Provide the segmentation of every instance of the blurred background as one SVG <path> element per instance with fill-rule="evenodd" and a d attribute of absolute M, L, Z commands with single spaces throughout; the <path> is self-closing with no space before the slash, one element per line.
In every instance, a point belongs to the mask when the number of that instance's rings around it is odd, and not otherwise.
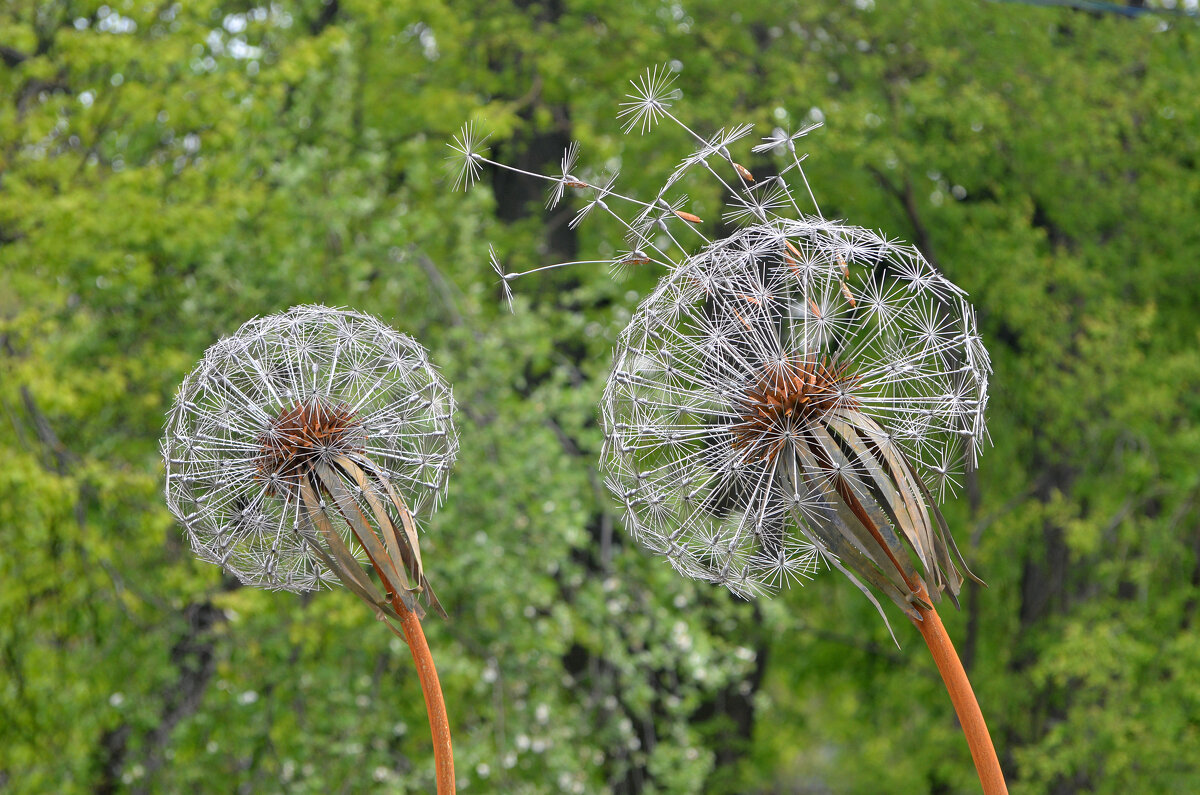
<path fill-rule="evenodd" d="M 486 256 L 489 241 L 510 270 L 615 253 L 621 230 L 599 221 L 568 230 L 577 200 L 545 213 L 541 186 L 490 171 L 466 194 L 451 191 L 446 141 L 468 119 L 491 132 L 492 157 L 522 167 L 553 170 L 567 141 L 581 141 L 583 169 L 621 168 L 624 188 L 645 196 L 694 145 L 677 129 L 624 137 L 614 116 L 631 77 L 669 61 L 684 94 L 674 111 L 701 133 L 753 121 L 759 135 L 821 119 L 826 126 L 801 141 L 824 214 L 910 241 L 972 297 L 994 364 L 990 448 L 945 511 L 969 563 L 989 584 L 942 611 L 977 691 L 1014 793 L 1200 791 L 1200 351 L 1200 27 L 1193 3 L 768 1 L 327 2 L 9 2 L 0 8 L 0 792 L 431 792 L 429 729 L 409 653 L 346 591 L 303 597 L 245 589 L 193 558 L 163 503 L 158 438 L 176 386 L 209 345 L 251 317 L 307 301 L 356 307 L 423 341 L 456 389 L 462 445 L 449 500 L 421 541 L 429 574 L 453 620 L 426 622 L 450 709 L 463 793 L 951 793 L 979 791 L 966 746 L 920 635 L 894 610 L 899 650 L 867 601 L 842 577 L 824 573 L 804 587 L 755 604 L 680 578 L 628 541 L 593 469 L 601 441 L 595 411 L 615 335 L 660 274 L 645 268 L 616 281 L 600 265 L 517 281 L 517 314 L 509 316 Z M 719 218 L 722 198 L 710 183 L 688 185 L 693 213 Z M 737 158 L 753 170 L 771 167 L 745 140 Z"/>

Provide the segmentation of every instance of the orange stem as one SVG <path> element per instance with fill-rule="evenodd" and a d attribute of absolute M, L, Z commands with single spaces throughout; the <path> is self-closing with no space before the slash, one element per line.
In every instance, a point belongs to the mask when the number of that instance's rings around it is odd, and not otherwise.
<path fill-rule="evenodd" d="M 405 605 L 397 591 L 393 588 L 377 562 L 368 554 L 368 558 L 381 581 L 392 596 L 390 601 L 400 618 L 401 627 L 413 657 L 422 689 L 431 729 L 435 762 L 435 775 L 438 795 L 454 795 L 456 791 L 452 745 L 448 717 L 437 671 L 419 619 L 416 614 Z"/>
<path fill-rule="evenodd" d="M 917 605 L 924 621 L 911 621 L 920 632 L 928 647 L 949 694 L 965 736 L 985 795 L 1007 795 L 1007 788 L 990 735 L 966 673 L 936 609 L 927 610 Z M 923 584 L 917 594 L 928 603 L 933 604 Z"/>
<path fill-rule="evenodd" d="M 408 642 L 420 680 L 430 724 L 435 759 L 437 790 L 438 795 L 453 795 L 456 791 L 452 745 L 449 722 L 438 675 L 419 618 L 404 605 L 397 594 L 393 594 L 392 603 L 400 617 L 402 630 Z"/>
<path fill-rule="evenodd" d="M 1007 788 L 990 735 L 965 670 L 923 582 L 909 579 L 864 508 L 845 483 L 839 479 L 836 485 L 839 493 L 886 554 L 904 582 L 913 590 L 918 598 L 930 606 L 928 610 L 920 604 L 913 604 L 924 620 L 910 619 L 920 632 L 928 647 L 949 694 L 965 736 L 985 795 L 1007 795 Z"/>
<path fill-rule="evenodd" d="M 418 616 L 406 606 L 400 595 L 399 588 L 389 580 L 380 564 L 372 554 L 370 548 L 358 537 L 358 543 L 378 576 L 400 621 L 402 631 L 412 654 L 422 689 L 431 729 L 435 762 L 435 776 L 438 795 L 455 795 L 456 788 L 451 737 L 448 717 L 437 671 Z M 321 492 L 321 485 L 316 476 L 310 473 L 315 491 Z M 343 518 L 349 525 L 352 521 L 343 512 Z M 379 608 L 368 602 L 375 609 Z"/>

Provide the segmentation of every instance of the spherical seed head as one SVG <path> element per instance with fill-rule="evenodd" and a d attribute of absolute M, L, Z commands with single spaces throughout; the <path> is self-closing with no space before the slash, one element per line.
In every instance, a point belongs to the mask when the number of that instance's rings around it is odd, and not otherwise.
<path fill-rule="evenodd" d="M 314 547 L 320 543 L 300 502 L 300 481 L 309 468 L 344 456 L 381 474 L 417 516 L 433 512 L 443 496 L 457 447 L 452 418 L 454 404 L 451 391 L 418 343 L 365 314 L 319 306 L 300 306 L 283 313 L 253 320 L 212 346 L 181 386 L 168 420 L 162 448 L 167 470 L 166 498 L 169 509 L 183 525 L 196 556 L 224 567 L 247 585 L 303 592 L 337 580 Z M 355 548 L 343 523 L 334 522 L 351 549 Z"/>
<path fill-rule="evenodd" d="M 627 526 L 641 543 L 666 557 L 685 575 L 725 585 L 743 597 L 769 591 L 814 573 L 818 559 L 815 529 L 833 508 L 820 485 L 840 480 L 871 488 L 870 462 L 886 448 L 901 452 L 939 493 L 952 485 L 959 465 L 972 466 L 986 431 L 983 420 L 990 366 L 962 291 L 941 276 L 915 250 L 863 229 L 808 217 L 776 220 L 745 228 L 684 260 L 640 306 L 617 343 L 614 368 L 602 402 L 608 484 L 625 509 Z M 839 451 L 837 429 L 852 427 L 877 455 Z"/>

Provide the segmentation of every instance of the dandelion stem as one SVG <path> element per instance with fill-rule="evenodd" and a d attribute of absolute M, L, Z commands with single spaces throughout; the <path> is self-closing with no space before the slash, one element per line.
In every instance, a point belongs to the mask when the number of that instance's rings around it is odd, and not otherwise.
<path fill-rule="evenodd" d="M 368 553 L 372 566 L 390 594 L 390 601 L 400 619 L 401 629 L 412 654 L 424 697 L 432 735 L 438 795 L 454 795 L 456 789 L 451 736 L 448 717 L 437 671 L 418 616 L 401 599 L 399 588 L 393 585 L 384 573 L 385 569 Z"/>
<path fill-rule="evenodd" d="M 385 573 L 390 567 L 376 559 L 360 540 L 359 545 L 364 551 L 390 597 L 390 602 L 399 618 L 402 632 L 412 654 L 422 689 L 432 736 L 438 795 L 453 795 L 456 791 L 451 736 L 448 717 L 437 671 L 418 616 L 401 599 L 401 583 L 392 581 L 400 579 L 397 572 L 391 579 Z"/>
<path fill-rule="evenodd" d="M 958 655 L 935 608 L 927 610 L 918 606 L 924 620 L 913 622 L 924 638 L 947 689 L 967 741 L 985 795 L 1005 795 L 1008 791 L 989 732 L 972 688 Z M 928 603 L 929 596 L 923 585 L 917 594 Z"/>
<path fill-rule="evenodd" d="M 398 594 L 393 593 L 392 604 L 401 618 L 401 627 L 410 647 L 423 692 L 430 724 L 433 741 L 438 795 L 452 795 L 456 792 L 452 744 L 449 722 L 438 675 L 419 618 L 401 602 Z"/>
<path fill-rule="evenodd" d="M 418 616 L 405 602 L 401 595 L 404 588 L 403 575 L 394 567 L 386 554 L 378 558 L 356 533 L 356 540 L 379 578 L 400 621 L 401 630 L 411 652 L 422 689 L 431 731 L 435 763 L 435 775 L 438 795 L 453 795 L 456 791 L 451 736 L 448 717 L 440 682 L 433 659 Z M 351 518 L 340 505 L 338 509 L 346 523 L 353 526 Z M 369 533 L 375 528 L 366 528 Z"/>
<path fill-rule="evenodd" d="M 924 583 L 918 578 L 914 581 L 906 575 L 862 505 L 848 488 L 839 480 L 839 491 L 851 509 L 887 555 L 904 581 L 915 594 L 914 606 L 923 620 L 910 619 L 925 640 L 950 697 L 962 728 L 985 795 L 1007 795 L 1007 788 L 990 735 L 970 682 Z"/>

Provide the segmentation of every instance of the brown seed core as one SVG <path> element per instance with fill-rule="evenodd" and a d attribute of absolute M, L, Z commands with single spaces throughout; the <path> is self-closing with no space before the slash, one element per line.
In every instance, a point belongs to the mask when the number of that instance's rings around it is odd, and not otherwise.
<path fill-rule="evenodd" d="M 330 454 L 346 454 L 362 452 L 366 436 L 361 424 L 350 408 L 342 404 L 331 405 L 319 398 L 312 398 L 304 402 L 298 401 L 281 412 L 258 438 L 261 449 L 257 464 L 260 475 L 277 483 L 282 490 L 298 489 L 302 478 L 323 456 Z"/>
<path fill-rule="evenodd" d="M 782 362 L 771 362 L 764 365 L 757 381 L 747 390 L 735 407 L 741 418 L 732 426 L 734 448 L 750 450 L 752 456 L 765 460 L 772 460 L 786 442 L 789 434 L 818 419 L 833 408 L 852 407 L 857 403 L 846 393 L 858 379 L 848 372 L 849 365 L 832 363 L 825 359 L 818 362 L 813 357 L 794 357 Z"/>

